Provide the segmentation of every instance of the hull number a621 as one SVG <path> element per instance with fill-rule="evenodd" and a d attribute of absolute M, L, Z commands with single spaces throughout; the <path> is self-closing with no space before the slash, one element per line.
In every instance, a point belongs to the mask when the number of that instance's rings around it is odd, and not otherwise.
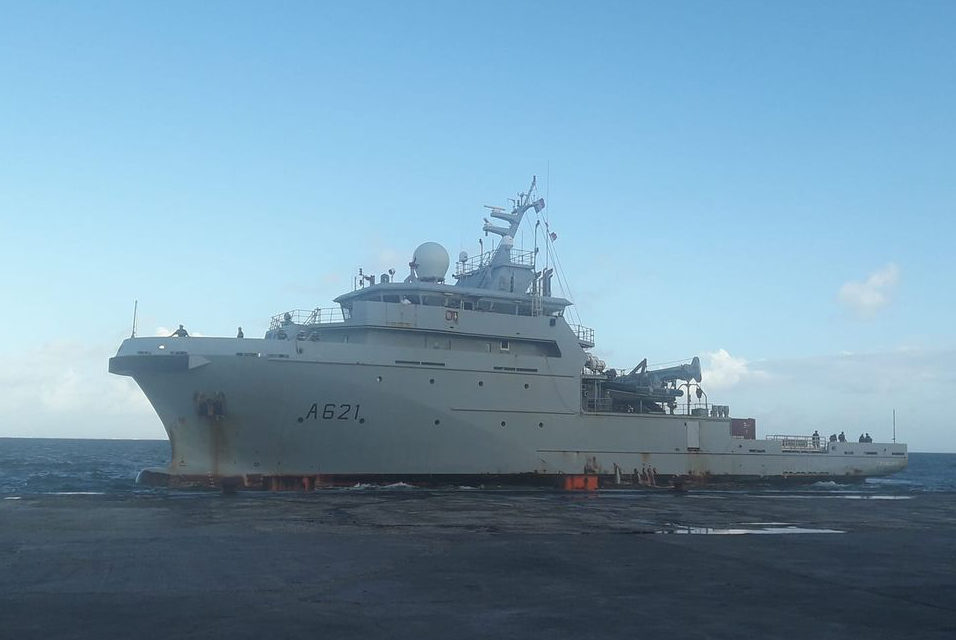
<path fill-rule="evenodd" d="M 302 422 L 309 420 L 332 420 L 355 421 L 364 422 L 364 418 L 360 418 L 360 405 L 347 403 L 328 403 L 321 405 L 318 403 L 313 403 L 307 412 L 304 417 L 300 417 L 297 421 Z"/>

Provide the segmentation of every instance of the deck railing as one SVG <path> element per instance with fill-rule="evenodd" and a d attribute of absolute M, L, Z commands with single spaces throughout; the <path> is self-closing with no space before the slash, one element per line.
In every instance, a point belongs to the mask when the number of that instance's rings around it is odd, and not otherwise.
<path fill-rule="evenodd" d="M 456 270 L 455 275 L 461 277 L 469 275 L 490 264 L 493 257 L 497 251 L 488 251 L 481 254 L 456 263 Z M 535 252 L 526 250 L 511 248 L 509 256 L 511 264 L 527 266 L 534 266 Z"/>
<path fill-rule="evenodd" d="M 710 414 L 707 403 L 693 403 L 689 406 L 685 403 L 678 402 L 672 414 L 665 404 L 665 413 L 656 415 L 670 415 L 699 418 L 704 417 L 717 417 Z M 587 413 L 604 413 L 613 412 L 614 402 L 611 398 L 598 398 L 584 397 L 583 402 L 583 410 Z M 635 400 L 632 405 L 635 413 L 640 414 L 647 414 L 652 406 L 659 407 L 661 403 L 656 403 L 649 400 L 645 401 Z M 615 413 L 623 413 L 621 410 Z"/>
<path fill-rule="evenodd" d="M 593 347 L 595 345 L 594 338 L 594 332 L 593 328 L 586 327 L 582 325 L 573 324 L 569 323 L 569 326 L 581 343 L 589 347 Z"/>
<path fill-rule="evenodd" d="M 341 307 L 334 308 L 318 308 L 310 310 L 296 309 L 273 316 L 271 320 L 270 330 L 275 330 L 292 325 L 310 325 L 340 323 L 350 318 L 349 310 Z"/>
<path fill-rule="evenodd" d="M 775 434 L 765 437 L 768 440 L 780 441 L 782 449 L 793 451 L 815 451 L 827 449 L 827 443 L 823 437 L 818 436 L 794 435 Z"/>

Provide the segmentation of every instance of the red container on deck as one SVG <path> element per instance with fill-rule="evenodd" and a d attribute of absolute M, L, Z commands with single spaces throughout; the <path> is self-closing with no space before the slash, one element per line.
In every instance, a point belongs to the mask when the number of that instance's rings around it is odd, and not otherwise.
<path fill-rule="evenodd" d="M 755 418 L 731 418 L 731 435 L 737 437 L 750 440 L 754 440 L 756 436 Z"/>

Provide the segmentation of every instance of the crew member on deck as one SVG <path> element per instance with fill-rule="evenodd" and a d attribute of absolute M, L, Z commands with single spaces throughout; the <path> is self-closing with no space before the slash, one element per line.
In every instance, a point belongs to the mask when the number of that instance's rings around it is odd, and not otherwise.
<path fill-rule="evenodd" d="M 244 335 L 241 327 L 242 326 L 238 327 L 237 338 L 244 338 Z"/>
<path fill-rule="evenodd" d="M 812 435 L 812 441 L 813 447 L 818 448 L 820 445 L 820 435 L 817 430 L 815 430 Z"/>
<path fill-rule="evenodd" d="M 862 433 L 859 437 L 858 442 L 861 443 L 863 443 L 867 441 Z"/>
<path fill-rule="evenodd" d="M 846 442 L 845 432 L 841 431 L 838 437 L 838 440 L 841 442 Z"/>
<path fill-rule="evenodd" d="M 188 332 L 184 328 L 183 324 L 180 324 L 178 329 L 172 333 L 170 337 L 188 337 Z"/>

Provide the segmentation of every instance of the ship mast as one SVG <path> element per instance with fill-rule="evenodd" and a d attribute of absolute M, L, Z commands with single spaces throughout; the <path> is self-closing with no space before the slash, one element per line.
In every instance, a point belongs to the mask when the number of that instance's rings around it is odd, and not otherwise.
<path fill-rule="evenodd" d="M 530 208 L 540 211 L 546 206 L 543 197 L 531 203 L 536 187 L 536 176 L 533 176 L 532 182 L 527 192 L 518 194 L 517 199 L 513 200 L 514 206 L 510 213 L 506 213 L 504 208 L 484 205 L 491 210 L 491 216 L 505 221 L 510 224 L 507 228 L 494 225 L 486 219 L 482 229 L 486 233 L 493 233 L 502 237 L 502 241 L 499 245 L 495 257 L 505 249 L 511 246 L 519 228 L 525 212 Z"/>
<path fill-rule="evenodd" d="M 485 205 L 490 211 L 490 216 L 509 223 L 507 227 L 496 225 L 485 217 L 482 229 L 486 234 L 491 233 L 499 236 L 501 240 L 493 251 L 489 261 L 481 265 L 481 272 L 475 285 L 480 288 L 485 287 L 492 276 L 492 272 L 501 267 L 507 267 L 512 264 L 512 250 L 514 243 L 514 239 L 519 229 L 525 213 L 532 208 L 538 213 L 545 208 L 544 198 L 532 199 L 536 193 L 536 176 L 533 176 L 531 184 L 527 192 L 518 193 L 516 198 L 511 201 L 515 204 L 510 212 L 501 207 Z"/>

